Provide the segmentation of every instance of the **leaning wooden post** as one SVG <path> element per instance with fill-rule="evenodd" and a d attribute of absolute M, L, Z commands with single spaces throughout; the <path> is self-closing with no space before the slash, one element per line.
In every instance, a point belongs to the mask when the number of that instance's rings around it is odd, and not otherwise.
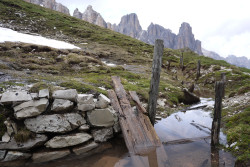
<path fill-rule="evenodd" d="M 160 79 L 160 75 L 162 62 L 163 50 L 164 49 L 163 40 L 157 39 L 156 38 L 154 49 L 154 53 L 152 69 L 152 75 L 150 85 L 149 97 L 148 106 L 148 111 L 150 120 L 153 125 L 154 125 L 155 121 L 156 109 L 158 95 L 158 91 Z"/>
<path fill-rule="evenodd" d="M 180 62 L 180 67 L 183 71 L 183 51 L 181 51 Z"/>
<path fill-rule="evenodd" d="M 211 137 L 211 146 L 215 146 L 215 145 L 219 144 L 219 140 L 220 126 L 221 119 L 222 101 L 224 89 L 224 82 L 222 81 L 217 81 L 215 84 L 215 101 L 214 110 L 212 126 Z"/>
<path fill-rule="evenodd" d="M 197 74 L 196 79 L 198 80 L 200 76 L 200 71 L 201 65 L 200 60 L 198 60 L 197 65 Z"/>

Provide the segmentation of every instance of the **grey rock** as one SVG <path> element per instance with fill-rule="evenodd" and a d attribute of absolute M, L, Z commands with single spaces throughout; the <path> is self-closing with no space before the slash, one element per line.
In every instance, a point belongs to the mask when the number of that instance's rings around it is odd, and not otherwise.
<path fill-rule="evenodd" d="M 33 100 L 38 100 L 39 99 L 38 94 L 39 93 L 32 93 L 30 94 Z"/>
<path fill-rule="evenodd" d="M 197 40 L 195 40 L 194 35 L 193 35 L 191 26 L 187 23 L 183 22 L 179 30 L 179 33 L 176 38 L 175 43 L 174 49 L 188 48 L 197 53 L 198 54 L 202 55 L 201 44 L 201 42 Z"/>
<path fill-rule="evenodd" d="M 52 10 L 54 10 L 65 14 L 70 15 L 69 9 L 65 6 L 60 3 L 58 3 L 54 0 L 24 0 L 24 1 L 35 4 L 39 5 L 43 7 L 48 8 Z"/>
<path fill-rule="evenodd" d="M 98 101 L 96 103 L 96 108 L 103 108 L 101 109 L 106 108 L 107 108 L 110 103 L 110 99 L 105 96 L 106 95 L 100 94 L 98 97 Z"/>
<path fill-rule="evenodd" d="M 51 110 L 57 112 L 63 111 L 67 111 L 73 108 L 74 105 L 73 102 L 69 101 L 70 100 L 59 99 L 55 99 L 52 106 Z"/>
<path fill-rule="evenodd" d="M 5 157 L 3 161 L 4 162 L 11 161 L 20 160 L 27 159 L 31 157 L 31 154 L 28 153 L 24 153 L 16 151 L 8 151 L 8 152 Z"/>
<path fill-rule="evenodd" d="M 105 109 L 96 109 L 92 111 L 88 111 L 87 114 L 88 119 L 91 125 L 91 126 L 98 127 L 110 127 L 114 125 L 116 118 L 116 116 L 111 112 L 111 108 L 107 108 Z"/>
<path fill-rule="evenodd" d="M 29 139 L 25 142 L 22 143 L 16 142 L 14 138 L 11 138 L 10 142 L 6 143 L 0 143 L 0 149 L 11 150 L 26 151 L 31 149 L 34 148 L 38 147 L 44 144 L 48 139 L 46 135 L 42 135 L 38 134 L 32 139 Z"/>
<path fill-rule="evenodd" d="M 83 131 L 88 131 L 90 129 L 89 125 L 85 124 L 81 126 L 80 126 L 78 130 Z"/>
<path fill-rule="evenodd" d="M 98 12 L 94 11 L 91 5 L 90 4 L 82 15 L 82 19 L 88 22 L 102 27 L 107 28 L 107 24 L 100 14 L 101 13 L 96 13 Z"/>
<path fill-rule="evenodd" d="M 2 142 L 5 142 L 6 143 L 10 141 L 10 137 L 8 133 L 6 131 L 2 137 Z M 0 143 L 0 145 L 1 145 L 1 144 Z"/>
<path fill-rule="evenodd" d="M 77 102 L 79 103 L 77 104 L 78 110 L 82 111 L 86 111 L 93 110 L 95 107 L 95 103 L 93 97 L 93 95 L 90 95 L 85 94 L 81 95 L 78 95 Z"/>
<path fill-rule="evenodd" d="M 97 142 L 104 142 L 113 137 L 113 129 L 111 126 L 110 128 L 106 128 L 98 130 L 92 130 L 91 132 L 94 138 L 94 141 Z"/>
<path fill-rule="evenodd" d="M 71 134 L 69 135 L 56 136 L 51 139 L 47 142 L 45 144 L 46 147 L 51 148 L 63 148 L 72 146 L 76 145 L 81 144 L 91 139 L 93 137 L 87 133 L 82 132 L 82 133 Z"/>
<path fill-rule="evenodd" d="M 82 19 L 82 13 L 77 9 L 79 8 L 76 8 L 73 13 L 73 17 L 75 17 L 79 19 Z"/>
<path fill-rule="evenodd" d="M 77 128 L 86 123 L 85 119 L 79 114 L 75 113 L 66 113 L 68 114 L 63 114 L 45 115 L 41 115 L 35 118 L 30 118 L 25 120 L 24 123 L 27 128 L 28 129 L 33 132 L 38 133 L 50 132 L 59 133 L 63 133 L 71 131 Z"/>
<path fill-rule="evenodd" d="M 0 161 L 4 159 L 7 151 L 5 150 L 0 150 Z"/>
<path fill-rule="evenodd" d="M 51 161 L 54 160 L 65 157 L 66 156 L 70 154 L 70 150 L 68 149 L 64 149 L 66 150 L 49 151 L 46 151 L 33 153 L 32 159 L 34 163 L 38 163 Z"/>
<path fill-rule="evenodd" d="M 0 103 L 7 104 L 12 104 L 14 102 L 21 102 L 28 101 L 32 100 L 32 99 L 31 95 L 27 92 L 26 91 L 24 92 L 7 92 L 3 93 L 2 97 L 1 98 Z"/>
<path fill-rule="evenodd" d="M 49 90 L 47 89 L 41 89 L 43 90 L 39 90 L 39 98 L 48 98 L 49 100 Z"/>
<path fill-rule="evenodd" d="M 91 150 L 99 146 L 98 145 L 96 142 L 92 142 L 90 143 L 89 143 L 83 146 L 80 146 L 73 148 L 73 152 L 77 155 L 79 155 L 86 152 Z"/>
<path fill-rule="evenodd" d="M 75 102 L 76 102 L 77 98 L 77 93 L 76 89 L 70 89 L 66 90 L 60 90 L 54 91 L 52 97 L 55 99 L 62 99 L 69 100 Z"/>
<path fill-rule="evenodd" d="M 134 38 L 138 38 L 140 33 L 142 30 L 142 29 L 139 22 L 137 15 L 135 13 L 131 13 L 131 14 L 126 15 L 122 17 L 120 22 L 118 26 L 118 32 L 122 33 L 123 34 L 127 35 Z"/>
<path fill-rule="evenodd" d="M 14 116 L 18 119 L 22 119 L 31 117 L 39 115 L 45 111 L 49 104 L 49 103 L 48 99 L 44 98 L 43 98 L 39 100 L 34 100 L 26 102 L 23 103 L 19 105 L 14 107 Z"/>

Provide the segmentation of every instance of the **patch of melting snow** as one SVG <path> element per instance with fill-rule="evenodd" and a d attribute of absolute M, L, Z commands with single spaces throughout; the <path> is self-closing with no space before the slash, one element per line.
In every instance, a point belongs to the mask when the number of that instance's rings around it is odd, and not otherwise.
<path fill-rule="evenodd" d="M 99 89 L 106 90 L 104 87 L 98 87 Z"/>
<path fill-rule="evenodd" d="M 110 67 L 116 67 L 117 65 L 113 63 L 109 63 L 106 61 L 102 61 L 103 63 Z"/>
<path fill-rule="evenodd" d="M 0 42 L 8 42 L 6 41 L 13 42 L 19 42 L 30 43 L 34 44 L 47 46 L 59 49 L 80 49 L 80 48 L 71 44 L 65 42 L 52 39 L 49 39 L 41 36 L 37 36 L 26 34 L 11 30 L 12 29 L 4 28 L 0 27 L 0 33 L 1 39 L 0 37 Z"/>

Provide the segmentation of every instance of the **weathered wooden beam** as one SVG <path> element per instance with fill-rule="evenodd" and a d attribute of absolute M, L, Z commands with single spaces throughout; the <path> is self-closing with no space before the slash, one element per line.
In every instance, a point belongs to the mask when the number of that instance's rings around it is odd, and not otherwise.
<path fill-rule="evenodd" d="M 138 110 L 144 114 L 147 114 L 147 111 L 146 110 L 142 105 L 136 92 L 134 91 L 129 91 L 129 93 L 134 102 L 135 102 L 138 109 Z"/>
<path fill-rule="evenodd" d="M 120 106 L 119 102 L 115 93 L 113 90 L 108 90 L 108 95 L 111 101 L 111 105 L 112 105 L 114 110 L 118 113 L 119 113 L 119 123 L 124 136 L 124 139 L 127 147 L 130 152 L 133 153 L 135 152 L 134 147 L 133 139 L 132 135 L 129 130 L 129 128 L 127 124 L 125 119 L 124 114 Z"/>
<path fill-rule="evenodd" d="M 151 79 L 149 95 L 148 110 L 150 120 L 153 125 L 154 125 L 155 121 L 156 109 L 158 94 L 159 85 L 160 79 L 160 75 L 162 62 L 163 50 L 164 49 L 163 40 L 158 39 L 155 41 L 154 52 L 153 62 L 152 69 L 152 75 Z"/>
<path fill-rule="evenodd" d="M 161 142 L 165 145 L 172 145 L 185 144 L 190 143 L 201 140 L 206 139 L 208 139 L 212 137 L 210 136 L 204 136 L 202 137 L 188 138 L 174 140 L 165 142 Z"/>
<path fill-rule="evenodd" d="M 224 89 L 224 82 L 222 81 L 217 81 L 215 84 L 215 101 L 214 110 L 212 126 L 211 137 L 211 146 L 215 146 L 215 145 L 219 144 L 219 139 L 220 127 L 221 119 L 222 101 Z"/>

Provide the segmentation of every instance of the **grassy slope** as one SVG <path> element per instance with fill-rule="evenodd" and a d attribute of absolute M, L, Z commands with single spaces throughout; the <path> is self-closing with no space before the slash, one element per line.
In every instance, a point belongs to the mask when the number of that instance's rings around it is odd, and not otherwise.
<path fill-rule="evenodd" d="M 103 86 L 107 88 L 111 88 L 111 81 L 110 76 L 115 75 L 122 76 L 124 85 L 127 90 L 136 90 L 145 101 L 148 97 L 148 92 L 153 50 L 153 46 L 149 45 L 137 40 L 121 34 L 93 25 L 81 20 L 35 5 L 27 3 L 21 0 L 0 0 L 0 22 L 6 25 L 11 21 L 11 25 L 14 29 L 36 33 L 46 36 L 70 42 L 76 44 L 85 51 L 75 53 L 78 54 L 70 57 L 68 53 L 57 50 L 44 51 L 32 53 L 30 51 L 31 46 L 22 46 L 19 51 L 12 46 L 1 46 L 7 47 L 7 51 L 0 52 L 2 60 L 9 62 L 22 69 L 27 68 L 34 72 L 28 76 L 22 76 L 30 82 L 38 82 L 37 86 L 42 85 L 40 81 L 47 82 L 54 82 L 59 85 L 71 88 L 76 88 L 79 92 L 98 91 L 96 92 L 107 93 L 96 87 Z M 211 80 L 212 77 L 215 80 L 220 80 L 220 73 L 225 72 L 228 80 L 232 81 L 227 83 L 226 95 L 236 94 L 248 88 L 250 81 L 250 77 L 243 72 L 250 73 L 250 70 L 243 68 L 239 68 L 229 64 L 224 61 L 218 61 L 213 59 L 198 55 L 189 50 L 184 51 L 184 64 L 185 68 L 183 72 L 179 69 L 179 60 L 180 50 L 164 49 L 163 66 L 161 77 L 160 90 L 160 97 L 168 99 L 167 103 L 171 106 L 180 102 L 182 95 L 181 88 L 189 83 L 197 83 L 201 89 L 213 92 L 214 82 L 204 85 L 205 80 Z M 120 67 L 112 68 L 102 65 L 98 68 L 92 67 L 98 63 L 99 58 L 103 58 L 115 61 L 119 64 L 125 64 L 141 65 L 145 67 L 145 74 L 135 74 L 125 70 Z M 201 77 L 198 81 L 194 81 L 196 74 L 196 66 L 197 60 L 201 60 L 203 70 L 209 69 L 211 65 L 215 65 L 214 70 L 210 73 Z M 235 124 L 231 124 L 229 129 L 233 129 L 241 124 L 247 125 L 241 118 L 236 117 Z M 176 69 L 177 74 L 167 70 L 167 61 L 171 61 L 171 70 Z M 68 55 L 68 59 L 58 60 L 57 56 L 62 53 Z M 89 59 L 94 59 L 93 66 L 89 67 Z M 220 70 L 221 65 L 233 71 Z M 0 69 L 8 69 L 9 67 L 0 64 Z M 46 58 L 46 60 L 37 60 L 37 56 Z M 21 59 L 21 62 L 16 62 L 17 59 Z M 80 43 L 88 43 L 86 46 Z M 184 86 L 180 83 L 184 80 Z M 174 79 L 176 75 L 178 80 Z M 79 69 L 74 68 L 76 65 Z M 167 92 L 165 88 L 169 89 Z"/>

